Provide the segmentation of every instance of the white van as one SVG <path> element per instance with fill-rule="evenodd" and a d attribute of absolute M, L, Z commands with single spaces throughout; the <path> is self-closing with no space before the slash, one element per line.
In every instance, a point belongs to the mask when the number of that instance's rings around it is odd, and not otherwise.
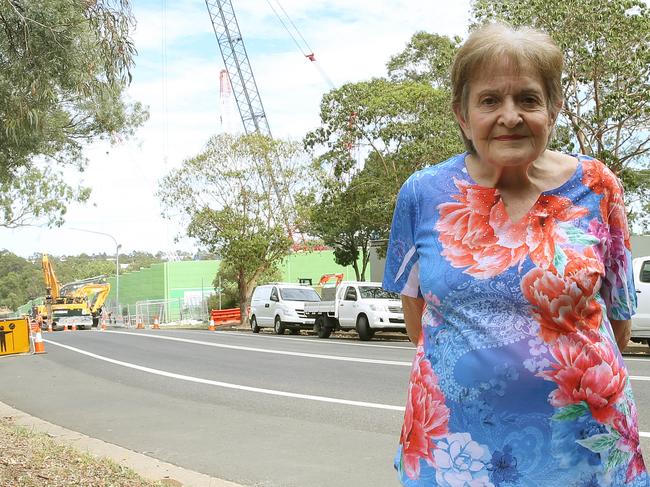
<path fill-rule="evenodd" d="M 644 342 L 650 345 L 650 256 L 646 256 L 633 259 L 633 264 L 634 280 L 637 296 L 637 309 L 636 313 L 632 318 L 632 332 L 631 336 L 634 342 Z"/>
<path fill-rule="evenodd" d="M 253 332 L 258 333 L 261 327 L 273 327 L 276 334 L 280 335 L 284 334 L 285 329 L 289 329 L 292 334 L 298 334 L 301 328 L 312 328 L 314 324 L 314 319 L 306 317 L 304 311 L 304 302 L 321 301 L 320 296 L 313 288 L 294 284 L 277 283 L 257 286 L 254 291 L 251 299 L 249 324 Z"/>

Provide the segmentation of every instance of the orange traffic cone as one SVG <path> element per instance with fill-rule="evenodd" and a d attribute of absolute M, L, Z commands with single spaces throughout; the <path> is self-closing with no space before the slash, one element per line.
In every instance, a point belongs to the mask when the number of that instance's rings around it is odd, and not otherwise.
<path fill-rule="evenodd" d="M 53 328 L 52 323 L 50 320 L 48 323 L 48 332 L 53 332 Z"/>
<path fill-rule="evenodd" d="M 69 329 L 66 323 L 65 325 L 64 323 L 63 327 L 63 331 L 67 331 L 65 332 L 69 331 Z"/>
<path fill-rule="evenodd" d="M 136 329 L 144 329 L 144 326 L 141 319 L 139 320 L 138 320 L 137 324 Z"/>
<path fill-rule="evenodd" d="M 209 331 L 215 331 L 215 329 L 216 329 L 214 320 L 211 317 L 210 322 L 208 328 Z"/>
<path fill-rule="evenodd" d="M 152 328 L 153 329 L 160 329 L 160 325 L 158 317 L 157 316 L 154 318 L 154 322 Z"/>
<path fill-rule="evenodd" d="M 34 354 L 42 354 L 47 353 L 44 348 L 44 343 L 43 341 L 40 327 L 38 327 L 34 337 Z"/>
<path fill-rule="evenodd" d="M 75 325 L 74 322 L 71 326 L 72 331 L 76 331 L 77 329 L 76 323 Z"/>
<path fill-rule="evenodd" d="M 107 320 L 103 319 L 101 321 L 101 326 L 100 331 L 106 331 L 106 321 Z"/>

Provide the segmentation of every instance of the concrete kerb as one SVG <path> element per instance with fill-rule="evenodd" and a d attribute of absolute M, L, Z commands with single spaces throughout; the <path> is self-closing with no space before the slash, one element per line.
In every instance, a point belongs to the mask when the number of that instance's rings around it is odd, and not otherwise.
<path fill-rule="evenodd" d="M 0 402 L 0 417 L 11 417 L 17 424 L 37 432 L 46 434 L 59 443 L 70 445 L 77 449 L 99 457 L 107 457 L 119 464 L 130 468 L 144 478 L 179 487 L 244 487 L 238 484 L 179 467 L 110 443 L 67 429 L 32 416 Z"/>

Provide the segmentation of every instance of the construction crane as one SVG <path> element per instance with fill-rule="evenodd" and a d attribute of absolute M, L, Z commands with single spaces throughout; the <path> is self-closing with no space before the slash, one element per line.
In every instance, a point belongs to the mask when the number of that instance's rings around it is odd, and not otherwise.
<path fill-rule="evenodd" d="M 272 137 L 268 122 L 236 17 L 231 0 L 205 0 L 206 5 L 219 46 L 226 69 L 231 88 L 246 134 L 258 133 Z M 283 195 L 275 176 L 276 172 L 267 158 L 263 158 L 264 169 L 269 178 L 280 208 L 281 217 L 287 228 L 288 235 L 295 242 L 292 224 L 296 219 L 295 203 L 290 193 Z M 288 198 L 293 215 L 290 219 L 284 204 L 285 196 Z M 304 236 L 302 232 L 298 232 L 304 245 Z M 262 174 L 259 166 L 257 171 Z M 278 171 L 281 176 L 283 171 Z"/>
<path fill-rule="evenodd" d="M 229 78 L 233 93 L 246 134 L 259 133 L 271 137 L 271 133 L 261 99 L 232 4 L 231 0 L 205 0 L 222 56 Z"/>

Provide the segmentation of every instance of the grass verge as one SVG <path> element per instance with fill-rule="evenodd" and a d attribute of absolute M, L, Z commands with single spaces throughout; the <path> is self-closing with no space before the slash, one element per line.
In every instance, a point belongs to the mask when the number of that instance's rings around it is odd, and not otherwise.
<path fill-rule="evenodd" d="M 0 486 L 42 487 L 159 487 L 165 484 L 144 479 L 128 468 L 122 466 L 107 458 L 100 458 L 76 450 L 69 446 L 60 444 L 47 435 L 33 432 L 26 428 L 15 424 L 10 418 L 0 418 Z"/>

